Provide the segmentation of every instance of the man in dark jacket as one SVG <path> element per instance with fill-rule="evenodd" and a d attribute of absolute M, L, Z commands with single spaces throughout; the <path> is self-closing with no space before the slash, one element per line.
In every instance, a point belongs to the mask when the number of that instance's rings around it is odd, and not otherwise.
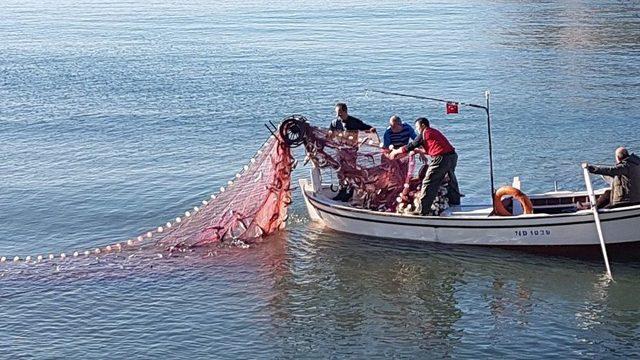
<path fill-rule="evenodd" d="M 369 132 L 376 132 L 375 128 L 365 123 L 359 119 L 352 116 L 348 114 L 348 109 L 346 103 L 337 103 L 335 107 L 336 118 L 331 122 L 329 129 L 333 131 L 353 131 L 355 130 Z"/>
<path fill-rule="evenodd" d="M 613 177 L 612 188 L 609 194 L 605 193 L 599 198 L 596 206 L 600 208 L 605 207 L 610 208 L 640 204 L 640 158 L 634 154 L 629 154 L 628 150 L 623 147 L 619 147 L 616 151 L 616 165 L 611 167 L 600 167 L 587 164 L 587 170 L 591 173 Z"/>
<path fill-rule="evenodd" d="M 329 129 L 332 131 L 363 131 L 373 133 L 377 132 L 375 128 L 365 123 L 359 119 L 349 115 L 347 105 L 344 103 L 336 103 L 335 108 L 336 118 L 331 123 Z M 342 173 L 338 172 L 338 177 L 340 182 L 339 193 L 332 199 L 345 202 L 350 200 L 353 195 L 353 189 L 350 189 L 344 182 Z M 339 150 L 346 155 L 345 158 L 351 158 L 351 161 L 355 161 L 356 157 L 357 149 L 352 150 Z M 339 152 L 338 157 L 339 161 L 350 161 L 348 160 L 343 160 Z M 355 166 L 355 163 L 350 163 L 349 165 Z"/>

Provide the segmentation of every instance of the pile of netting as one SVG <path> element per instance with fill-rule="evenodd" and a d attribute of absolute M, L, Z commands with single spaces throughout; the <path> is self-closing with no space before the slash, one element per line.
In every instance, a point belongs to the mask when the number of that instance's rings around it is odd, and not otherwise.
<path fill-rule="evenodd" d="M 411 212 L 419 210 L 418 201 L 422 180 L 428 168 L 426 156 L 418 149 L 412 151 L 406 156 L 392 160 L 388 156 L 388 152 L 381 149 L 378 134 L 353 131 L 332 131 L 311 126 L 307 124 L 305 128 L 305 146 L 307 153 L 307 159 L 317 167 L 336 175 L 339 186 L 347 189 L 353 193 L 348 205 L 372 210 L 388 212 Z M 431 208 L 431 213 L 437 215 L 449 207 L 447 195 L 448 189 L 448 178 L 446 177 Z"/>
<path fill-rule="evenodd" d="M 194 208 L 194 212 L 187 212 L 183 218 L 176 218 L 172 226 L 163 227 L 161 232 L 152 235 L 158 244 L 170 248 L 183 248 L 227 242 L 244 243 L 263 237 L 284 228 L 287 217 L 287 208 L 291 201 L 290 177 L 294 162 L 289 146 L 277 135 L 271 136 L 244 168 L 242 172 L 236 174 L 234 180 L 228 182 L 228 187 L 221 187 L 219 193 L 212 195 L 210 199 L 204 200 L 202 208 Z"/>

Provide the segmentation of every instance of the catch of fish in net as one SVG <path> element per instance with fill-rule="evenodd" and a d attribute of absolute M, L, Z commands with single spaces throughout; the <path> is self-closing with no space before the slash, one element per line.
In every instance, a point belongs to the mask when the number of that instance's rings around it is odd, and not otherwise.
<path fill-rule="evenodd" d="M 20 257 L 1 257 L 0 262 L 39 262 L 123 251 L 127 249 L 153 248 L 154 252 L 177 251 L 198 247 L 229 244 L 243 246 L 285 228 L 287 217 L 287 209 L 292 200 L 291 173 L 297 163 L 290 150 L 303 144 L 307 154 L 305 160 L 317 168 L 330 170 L 337 174 L 339 186 L 348 187 L 354 193 L 350 205 L 379 211 L 401 211 L 413 208 L 413 201 L 419 192 L 420 180 L 414 176 L 417 154 L 399 159 L 391 160 L 383 154 L 379 146 L 379 140 L 367 135 L 349 131 L 335 132 L 313 126 L 302 116 L 294 115 L 283 120 L 278 128 L 270 129 L 272 134 L 243 169 L 231 180 L 199 205 L 172 220 L 134 238 L 90 250 L 76 251 L 71 254 L 55 254 Z M 434 204 L 434 210 L 446 206 L 446 196 L 440 196 Z"/>

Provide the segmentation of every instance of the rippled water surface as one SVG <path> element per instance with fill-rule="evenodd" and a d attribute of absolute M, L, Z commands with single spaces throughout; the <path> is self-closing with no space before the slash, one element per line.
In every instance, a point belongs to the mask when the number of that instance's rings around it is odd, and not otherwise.
<path fill-rule="evenodd" d="M 505 184 L 518 174 L 527 192 L 552 190 L 554 179 L 562 189 L 582 189 L 580 161 L 611 162 L 615 146 L 624 145 L 640 153 L 640 3 L 632 1 L 502 1 L 492 2 L 340 1 L 147 2 L 137 1 L 2 1 L 0 7 L 0 253 L 7 256 L 81 250 L 120 241 L 167 221 L 194 205 L 236 173 L 267 137 L 263 122 L 302 112 L 318 125 L 329 122 L 335 101 L 347 101 L 352 114 L 382 129 L 393 112 L 407 119 L 425 115 L 449 136 L 459 152 L 458 178 L 469 202 L 486 202 L 488 191 L 486 130 L 482 114 L 464 108 L 459 116 L 446 117 L 441 105 L 364 93 L 367 87 L 482 103 L 484 89 L 492 90 L 497 184 Z M 604 284 L 602 261 L 540 256 L 500 250 L 396 242 L 338 234 L 309 222 L 298 195 L 287 230 L 247 249 L 232 248 L 168 258 L 137 254 L 36 265 L 5 265 L 0 271 L 0 349 L 6 358 L 299 358 L 303 357 L 524 358 L 583 358 L 638 357 L 640 337 L 640 268 L 636 261 L 612 261 L 616 283 Z"/>

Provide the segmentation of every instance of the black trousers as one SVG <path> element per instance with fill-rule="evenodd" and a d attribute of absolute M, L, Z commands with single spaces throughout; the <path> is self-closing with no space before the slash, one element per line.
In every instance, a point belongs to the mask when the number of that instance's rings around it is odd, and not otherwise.
<path fill-rule="evenodd" d="M 434 157 L 429 165 L 427 172 L 423 179 L 420 194 L 420 213 L 425 216 L 431 211 L 431 207 L 437 195 L 438 190 L 444 179 L 445 175 L 449 175 L 449 187 L 448 195 L 450 205 L 460 205 L 460 192 L 455 172 L 458 157 L 456 152 Z"/>

